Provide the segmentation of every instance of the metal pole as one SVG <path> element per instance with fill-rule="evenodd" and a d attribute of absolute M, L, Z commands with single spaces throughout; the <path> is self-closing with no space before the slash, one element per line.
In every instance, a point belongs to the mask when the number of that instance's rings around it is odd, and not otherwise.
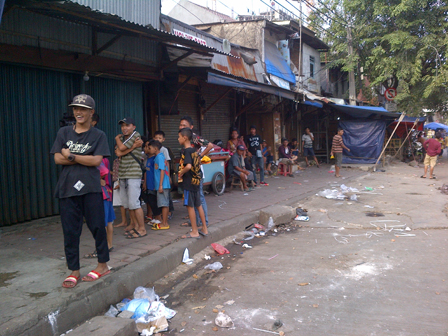
<path fill-rule="evenodd" d="M 304 97 L 303 84 L 302 79 L 303 79 L 302 75 L 303 67 L 303 63 L 302 46 L 303 42 L 302 35 L 302 27 L 303 23 L 302 18 L 302 0 L 300 0 L 300 28 L 299 32 L 300 36 L 299 57 L 299 83 L 299 90 L 302 90 L 303 95 L 302 100 L 303 101 L 304 101 Z"/>
<path fill-rule="evenodd" d="M 356 106 L 356 97 L 355 80 L 354 71 L 352 67 L 350 65 L 351 71 L 349 71 L 349 97 L 350 105 L 352 105 Z M 351 58 L 353 54 L 353 44 L 352 46 L 353 40 L 352 42 L 351 26 L 348 26 L 347 29 L 348 49 L 348 57 L 350 62 L 351 62 Z"/>
<path fill-rule="evenodd" d="M 157 94 L 158 98 L 157 102 L 158 110 L 158 130 L 161 130 L 161 113 L 160 90 L 160 81 L 158 81 L 157 84 Z"/>

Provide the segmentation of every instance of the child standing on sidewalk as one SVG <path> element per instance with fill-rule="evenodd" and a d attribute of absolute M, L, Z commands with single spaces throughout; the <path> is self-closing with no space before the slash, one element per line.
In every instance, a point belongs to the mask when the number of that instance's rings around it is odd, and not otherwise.
<path fill-rule="evenodd" d="M 155 183 L 155 172 L 154 174 L 155 166 L 155 156 L 151 152 L 150 141 L 146 140 L 144 144 L 144 151 L 148 158 L 145 163 L 146 171 L 144 175 L 143 191 L 142 193 L 143 199 L 147 206 L 151 208 L 153 218 L 153 222 L 148 222 L 148 224 L 153 223 L 153 225 L 161 222 L 161 217 L 160 219 L 161 211 L 157 205 L 157 197 Z"/>
<path fill-rule="evenodd" d="M 160 152 L 164 155 L 167 162 L 168 178 L 169 178 L 170 186 L 172 183 L 171 178 L 171 174 L 173 171 L 173 164 L 174 156 L 170 148 L 163 145 L 165 141 L 165 134 L 163 131 L 159 130 L 154 133 L 154 140 L 155 140 L 159 141 L 162 145 Z M 171 193 L 169 193 L 169 210 L 168 221 L 172 218 L 174 210 L 174 207 L 171 196 Z"/>
<path fill-rule="evenodd" d="M 208 232 L 199 192 L 199 187 L 201 179 L 200 166 L 200 159 L 196 150 L 190 146 L 193 133 L 190 128 L 182 128 L 179 132 L 178 140 L 183 149 L 179 166 L 179 183 L 181 183 L 184 191 L 184 204 L 187 208 L 192 229 L 187 238 L 200 238 L 200 235 L 207 236 Z M 200 218 L 202 222 L 202 231 L 198 230 L 196 222 L 195 208 L 198 210 Z"/>
<path fill-rule="evenodd" d="M 162 146 L 160 142 L 156 140 L 149 140 L 150 151 L 151 155 L 155 155 L 154 170 L 154 175 L 155 187 L 157 194 L 157 204 L 158 208 L 162 210 L 162 219 L 161 223 L 154 223 L 152 230 L 162 230 L 169 229 L 168 221 L 169 205 L 169 195 L 170 191 L 169 170 L 164 154 L 160 151 Z"/>

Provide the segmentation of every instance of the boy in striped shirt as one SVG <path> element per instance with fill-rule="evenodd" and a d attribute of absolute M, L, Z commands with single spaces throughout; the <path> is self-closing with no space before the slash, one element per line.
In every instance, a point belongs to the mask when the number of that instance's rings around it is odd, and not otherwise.
<path fill-rule="evenodd" d="M 340 169 L 342 164 L 342 159 L 343 149 L 346 149 L 350 153 L 350 149 L 345 146 L 343 142 L 342 136 L 344 132 L 343 129 L 339 128 L 337 133 L 333 138 L 332 146 L 331 151 L 331 156 L 335 156 L 336 161 L 335 166 L 335 176 L 337 177 L 341 177 L 340 173 Z"/>

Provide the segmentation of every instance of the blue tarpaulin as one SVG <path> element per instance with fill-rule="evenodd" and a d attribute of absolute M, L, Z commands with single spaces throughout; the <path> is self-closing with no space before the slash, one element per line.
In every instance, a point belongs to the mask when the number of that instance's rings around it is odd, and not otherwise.
<path fill-rule="evenodd" d="M 448 131 L 448 126 L 440 123 L 434 122 L 433 122 L 425 125 L 424 126 L 425 129 L 433 129 L 431 130 L 443 129 L 447 131 Z"/>
<path fill-rule="evenodd" d="M 389 112 L 382 107 L 362 106 L 343 105 L 335 104 L 327 104 L 327 106 L 333 108 L 350 116 L 354 118 L 377 119 L 387 119 L 392 120 L 399 117 L 402 113 L 397 113 Z"/>
<path fill-rule="evenodd" d="M 383 146 L 387 121 L 383 120 L 362 120 L 339 121 L 339 127 L 344 130 L 343 139 L 345 146 L 349 148 L 350 152 L 344 150 L 344 154 L 342 162 L 348 164 L 368 164 L 375 163 L 381 153 Z"/>
<path fill-rule="evenodd" d="M 5 1 L 6 0 L 0 0 L 0 23 L 1 23 L 3 12 Z"/>
<path fill-rule="evenodd" d="M 295 76 L 290 67 L 277 48 L 274 44 L 269 42 L 265 41 L 265 59 L 266 69 L 267 73 L 274 75 L 289 82 L 289 83 L 296 84 Z"/>

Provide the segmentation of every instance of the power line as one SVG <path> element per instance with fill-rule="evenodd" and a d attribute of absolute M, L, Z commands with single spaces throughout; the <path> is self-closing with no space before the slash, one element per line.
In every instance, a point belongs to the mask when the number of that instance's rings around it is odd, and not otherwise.
<path fill-rule="evenodd" d="M 325 7 L 328 11 L 332 13 L 336 16 L 338 17 L 348 25 L 348 23 L 346 19 L 342 17 L 336 12 L 331 9 L 332 8 L 327 7 L 327 5 L 319 0 L 317 0 L 318 3 Z"/>
<path fill-rule="evenodd" d="M 280 14 L 284 14 L 273 8 L 275 7 L 270 6 L 267 4 L 262 0 L 259 0 L 268 7 L 275 11 L 276 12 Z M 322 33 L 323 30 L 325 33 L 329 33 L 329 31 L 325 30 L 327 29 L 317 26 L 313 28 L 320 29 Z M 302 21 L 309 25 L 311 24 L 305 20 L 300 20 Z M 275 0 L 272 0 L 275 2 L 285 8 L 284 6 L 283 6 Z M 292 11 L 287 10 L 291 13 L 294 14 L 294 13 L 290 12 Z M 293 7 L 295 8 L 294 5 Z M 301 13 L 300 10 L 299 12 Z M 302 24 L 303 26 L 303 23 Z"/>

